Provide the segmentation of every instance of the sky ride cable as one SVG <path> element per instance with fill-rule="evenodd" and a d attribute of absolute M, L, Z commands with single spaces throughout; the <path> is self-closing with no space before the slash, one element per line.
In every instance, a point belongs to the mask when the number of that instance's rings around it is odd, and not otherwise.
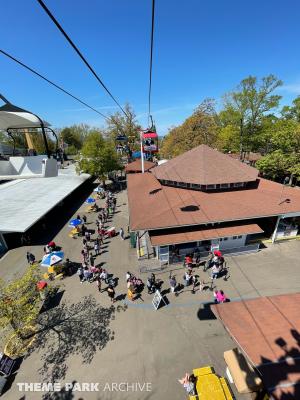
<path fill-rule="evenodd" d="M 55 87 L 59 90 L 76 100 L 86 107 L 100 115 L 108 121 L 109 121 L 109 118 L 102 113 L 96 109 L 69 92 L 57 84 L 47 78 L 32 68 L 25 64 L 8 53 L 1 49 L 0 48 L 0 53 L 1 53 L 10 59 L 23 67 L 39 77 L 44 80 L 51 85 Z"/>
<path fill-rule="evenodd" d="M 124 115 L 128 118 L 128 115 L 119 103 L 115 98 L 101 79 L 85 58 L 78 48 L 71 39 L 53 15 L 42 0 L 37 0 L 40 5 L 66 39 L 91 72 L 100 84 L 120 109 Z"/>

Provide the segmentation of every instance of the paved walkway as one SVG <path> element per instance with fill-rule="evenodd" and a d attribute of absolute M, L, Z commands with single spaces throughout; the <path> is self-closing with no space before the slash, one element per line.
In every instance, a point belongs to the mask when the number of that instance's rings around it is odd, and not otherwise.
<path fill-rule="evenodd" d="M 212 301 L 212 292 L 207 290 L 193 294 L 187 288 L 177 297 L 168 293 L 169 305 L 155 312 L 151 304 L 152 297 L 144 291 L 142 298 L 132 303 L 123 298 L 126 293 L 125 275 L 128 270 L 138 275 L 138 269 L 135 250 L 129 248 L 129 240 L 122 241 L 118 236 L 107 241 L 104 253 L 97 257 L 97 262 L 102 262 L 109 271 L 119 278 L 119 284 L 116 289 L 117 296 L 122 299 L 117 302 L 114 311 L 110 309 L 111 304 L 105 292 L 99 295 L 95 284 L 80 284 L 77 275 L 64 279 L 61 283 L 64 291 L 61 303 L 50 316 L 53 320 L 59 316 L 61 322 L 57 328 L 58 332 L 49 332 L 49 341 L 42 342 L 39 348 L 24 360 L 12 386 L 3 396 L 3 400 L 33 400 L 42 398 L 41 392 L 31 393 L 18 390 L 16 383 L 49 381 L 47 373 L 55 367 L 55 372 L 61 382 L 96 382 L 100 384 L 98 393 L 84 392 L 75 392 L 68 399 L 124 400 L 129 399 L 165 399 L 180 400 L 186 397 L 184 391 L 177 381 L 186 372 L 203 365 L 213 365 L 217 373 L 224 375 L 225 371 L 223 352 L 235 346 L 219 321 L 214 318 L 205 303 Z M 216 285 L 232 299 L 246 298 L 299 291 L 300 273 L 298 258 L 300 243 L 296 241 L 273 246 L 255 254 L 226 258 L 230 271 L 230 280 L 217 279 Z M 9 279 L 26 268 L 25 257 L 27 248 L 20 248 L 10 252 L 0 262 L 0 276 Z M 62 245 L 66 254 L 72 261 L 79 262 L 82 240 L 68 238 L 69 229 L 66 225 L 53 240 Z M 127 196 L 124 190 L 118 195 L 117 212 L 109 226 L 123 227 L 126 233 L 128 223 Z M 145 382 L 151 383 L 151 392 L 135 392 L 111 391 L 113 382 L 140 383 L 140 389 Z M 163 289 L 168 289 L 168 272 L 156 275 L 164 281 Z M 95 214 L 87 214 L 89 227 L 94 228 Z M 210 283 L 208 272 L 196 271 L 205 281 Z M 38 257 L 42 255 L 42 247 L 29 248 Z M 48 363 L 49 371 L 38 372 L 45 362 L 45 354 Z M 177 280 L 181 282 L 184 269 L 176 271 Z M 237 400 L 248 400 L 249 395 L 236 395 Z M 78 211 L 80 215 L 86 207 L 84 204 Z M 141 278 L 146 281 L 147 274 L 141 274 Z M 65 398 L 52 395 L 53 399 Z M 72 308 L 72 304 L 80 305 Z M 102 310 L 99 315 L 97 309 Z"/>

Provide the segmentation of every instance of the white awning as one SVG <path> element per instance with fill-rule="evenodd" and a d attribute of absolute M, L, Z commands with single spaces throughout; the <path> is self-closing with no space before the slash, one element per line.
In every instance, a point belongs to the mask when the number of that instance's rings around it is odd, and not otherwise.
<path fill-rule="evenodd" d="M 41 126 L 41 120 L 35 115 L 28 111 L 24 110 L 9 103 L 8 103 L 1 107 L 0 108 L 0 130 L 14 129 L 29 128 L 37 128 Z M 43 120 L 42 123 L 46 126 L 50 126 L 50 124 Z"/>

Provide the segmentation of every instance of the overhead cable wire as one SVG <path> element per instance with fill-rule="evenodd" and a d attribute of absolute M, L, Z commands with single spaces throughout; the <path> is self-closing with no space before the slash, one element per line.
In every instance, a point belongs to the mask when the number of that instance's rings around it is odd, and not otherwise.
<path fill-rule="evenodd" d="M 31 72 L 39 77 L 51 85 L 55 87 L 59 90 L 71 97 L 83 105 L 100 115 L 108 121 L 109 121 L 109 118 L 102 113 L 96 109 L 69 92 L 57 84 L 47 78 L 32 68 L 25 64 L 8 53 L 1 49 L 0 48 L 0 53 L 1 53 L 7 57 Z"/>
<path fill-rule="evenodd" d="M 149 78 L 149 84 L 148 103 L 148 125 L 151 118 L 152 121 L 151 112 L 151 101 L 152 81 L 152 71 L 153 57 L 153 53 L 154 33 L 155 13 L 155 0 L 152 0 L 152 17 L 151 28 L 150 47 L 150 59 Z"/>
<path fill-rule="evenodd" d="M 128 117 L 127 113 L 125 111 L 104 83 L 99 76 L 91 66 L 83 55 L 78 48 L 71 39 L 50 11 L 42 0 L 37 0 L 38 2 L 50 18 L 72 47 L 97 80 L 104 89 L 113 100 L 118 107 L 119 107 L 126 117 Z"/>

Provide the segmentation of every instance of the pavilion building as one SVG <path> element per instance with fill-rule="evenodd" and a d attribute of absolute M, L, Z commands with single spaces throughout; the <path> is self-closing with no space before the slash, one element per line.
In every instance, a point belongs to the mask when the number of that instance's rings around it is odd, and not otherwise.
<path fill-rule="evenodd" d="M 257 169 L 205 145 L 201 145 L 158 166 L 143 174 L 131 174 L 127 176 L 130 231 L 138 237 L 146 236 L 156 255 L 161 261 L 171 261 L 170 255 L 175 246 L 181 255 L 197 247 L 202 253 L 217 248 L 226 253 L 257 251 L 259 247 L 259 240 L 264 237 L 271 238 L 273 242 L 280 237 L 297 236 L 300 212 L 300 190 L 261 178 Z"/>

